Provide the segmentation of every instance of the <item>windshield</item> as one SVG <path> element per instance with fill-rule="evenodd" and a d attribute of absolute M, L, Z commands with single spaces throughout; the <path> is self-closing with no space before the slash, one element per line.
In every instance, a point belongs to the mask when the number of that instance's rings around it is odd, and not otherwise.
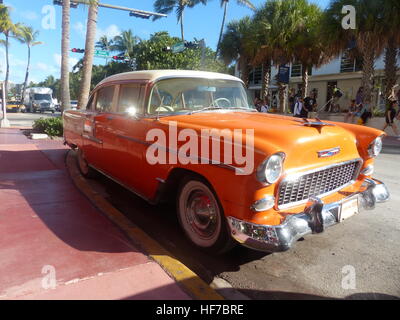
<path fill-rule="evenodd" d="M 47 94 L 34 94 L 34 100 L 52 100 L 51 95 Z"/>
<path fill-rule="evenodd" d="M 249 105 L 247 98 L 246 92 L 241 82 L 231 80 L 184 78 L 178 78 L 174 79 L 170 79 L 157 82 L 153 88 L 147 110 L 148 114 L 181 114 L 205 111 L 215 109 L 228 109 L 232 110 L 239 109 L 254 111 L 253 107 Z"/>

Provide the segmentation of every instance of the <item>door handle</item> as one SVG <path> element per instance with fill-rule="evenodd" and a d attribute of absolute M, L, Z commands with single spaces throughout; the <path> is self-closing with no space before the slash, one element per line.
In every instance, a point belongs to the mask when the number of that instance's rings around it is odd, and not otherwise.
<path fill-rule="evenodd" d="M 107 115 L 106 120 L 110 120 L 109 121 L 114 119 L 114 117 L 112 116 L 108 116 Z"/>

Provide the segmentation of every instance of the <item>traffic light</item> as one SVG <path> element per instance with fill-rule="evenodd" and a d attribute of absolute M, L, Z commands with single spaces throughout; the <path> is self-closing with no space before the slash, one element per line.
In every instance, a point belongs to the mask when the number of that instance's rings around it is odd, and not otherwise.
<path fill-rule="evenodd" d="M 82 49 L 75 48 L 71 49 L 72 52 L 77 53 L 84 53 L 85 51 L 85 49 Z"/>
<path fill-rule="evenodd" d="M 119 61 L 125 60 L 125 57 L 123 56 L 113 56 L 113 59 Z"/>
<path fill-rule="evenodd" d="M 61 6 L 63 5 L 63 1 L 61 0 L 53 0 L 53 5 L 57 5 Z M 72 2 L 70 2 L 70 7 L 72 8 L 76 8 L 78 7 L 78 3 Z"/>
<path fill-rule="evenodd" d="M 171 51 L 171 47 L 167 46 L 167 47 L 162 48 L 162 51 L 165 52 L 170 52 Z"/>
<path fill-rule="evenodd" d="M 149 19 L 151 15 L 151 14 L 144 13 L 140 12 L 136 12 L 132 11 L 128 14 L 131 16 L 144 19 Z"/>

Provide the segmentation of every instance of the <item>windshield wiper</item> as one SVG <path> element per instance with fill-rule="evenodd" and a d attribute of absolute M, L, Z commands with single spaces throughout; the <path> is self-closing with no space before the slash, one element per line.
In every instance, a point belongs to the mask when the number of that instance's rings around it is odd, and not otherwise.
<path fill-rule="evenodd" d="M 235 109 L 244 110 L 252 112 L 259 112 L 255 109 L 242 107 L 232 107 L 227 109 Z"/>
<path fill-rule="evenodd" d="M 210 106 L 203 108 L 199 110 L 195 110 L 190 112 L 189 114 L 192 115 L 190 114 L 198 113 L 209 110 L 215 110 L 226 109 L 226 108 L 215 106 Z"/>

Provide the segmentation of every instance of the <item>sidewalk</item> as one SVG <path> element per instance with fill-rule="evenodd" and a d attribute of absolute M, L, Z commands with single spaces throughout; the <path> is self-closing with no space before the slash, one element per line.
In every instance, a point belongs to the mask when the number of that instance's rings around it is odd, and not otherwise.
<path fill-rule="evenodd" d="M 68 149 L 62 145 L 62 141 L 33 141 L 28 139 L 17 129 L 0 129 L 0 299 L 145 299 L 158 300 L 191 299 L 177 283 L 156 263 L 141 252 L 104 216 L 75 188 L 65 168 L 64 158 Z"/>

